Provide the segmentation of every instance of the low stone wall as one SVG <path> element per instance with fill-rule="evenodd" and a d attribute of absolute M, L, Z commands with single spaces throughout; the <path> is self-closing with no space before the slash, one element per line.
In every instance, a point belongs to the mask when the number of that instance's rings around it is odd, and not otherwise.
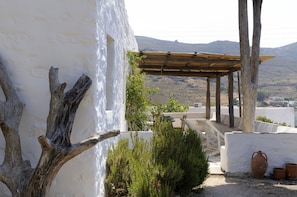
<path fill-rule="evenodd" d="M 273 132 L 280 133 L 297 133 L 297 128 L 288 126 L 283 126 L 271 123 L 264 122 L 260 121 L 255 121 L 255 130 L 256 132 L 265 133 L 269 133 Z M 236 128 L 240 130 L 242 129 L 242 118 L 238 117 L 235 117 L 234 120 L 234 128 Z M 229 125 L 229 115 L 221 115 L 221 120 L 223 124 L 228 125 Z"/>
<path fill-rule="evenodd" d="M 297 147 L 297 133 L 251 133 L 233 132 L 225 133 L 225 146 L 221 146 L 221 167 L 223 171 L 230 173 L 251 173 L 251 158 L 254 152 L 256 152 L 260 150 L 266 154 L 268 158 L 268 167 L 265 175 L 267 176 L 273 173 L 273 168 L 278 167 L 284 167 L 286 163 L 297 163 L 297 157 L 296 153 Z"/>
<path fill-rule="evenodd" d="M 294 108 L 292 107 L 256 107 L 256 112 L 255 116 L 257 117 L 260 116 L 264 116 L 268 118 L 274 122 L 285 123 L 290 126 L 294 127 L 295 125 L 295 115 Z M 205 112 L 205 108 L 204 106 L 202 107 L 190 107 L 189 112 Z M 221 109 L 221 114 L 226 115 L 230 114 L 229 113 L 229 108 L 227 107 L 222 106 Z M 239 108 L 236 106 L 234 106 L 234 115 L 235 117 L 239 117 Z M 215 107 L 211 107 L 211 113 L 215 113 Z"/>

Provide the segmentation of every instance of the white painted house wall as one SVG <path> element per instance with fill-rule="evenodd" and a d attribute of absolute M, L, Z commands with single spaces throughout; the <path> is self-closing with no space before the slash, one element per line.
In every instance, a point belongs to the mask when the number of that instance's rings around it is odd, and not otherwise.
<path fill-rule="evenodd" d="M 93 82 L 78 110 L 73 128 L 72 139 L 73 143 L 80 141 L 95 133 L 99 133 L 106 130 L 117 129 L 126 130 L 126 123 L 124 118 L 125 108 L 125 74 L 128 65 L 126 57 L 127 50 L 137 49 L 137 44 L 132 31 L 129 26 L 124 1 L 114 0 L 46 0 L 41 1 L 31 0 L 19 1 L 15 0 L 0 1 L 0 56 L 5 63 L 20 98 L 25 105 L 20 128 L 20 133 L 24 159 L 29 160 L 34 168 L 37 164 L 41 151 L 37 137 L 45 134 L 46 120 L 48 114 L 50 95 L 49 90 L 48 73 L 51 66 L 59 68 L 59 76 L 60 82 L 66 82 L 69 90 L 81 74 L 87 74 Z M 52 185 L 49 197 L 89 197 L 104 196 L 104 182 L 106 154 L 110 144 L 118 139 L 114 138 L 102 143 L 78 156 L 64 165 L 58 174 Z M 0 163 L 3 161 L 5 142 L 0 131 Z M 8 195 L 4 187 L 0 185 L 0 196 Z M 0 99 L 4 99 L 0 90 Z"/>

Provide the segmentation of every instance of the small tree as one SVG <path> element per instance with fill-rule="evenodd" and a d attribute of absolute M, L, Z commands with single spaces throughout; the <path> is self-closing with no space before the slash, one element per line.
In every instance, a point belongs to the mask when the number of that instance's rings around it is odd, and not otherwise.
<path fill-rule="evenodd" d="M 145 86 L 144 80 L 145 74 L 140 72 L 142 71 L 139 68 L 139 62 L 146 56 L 139 56 L 129 50 L 127 54 L 129 61 L 130 66 L 130 71 L 127 77 L 126 88 L 126 118 L 128 125 L 128 130 L 138 131 L 144 129 L 149 118 L 147 111 L 147 109 L 149 102 L 148 98 L 148 94 L 153 92 L 153 90 Z"/>
<path fill-rule="evenodd" d="M 243 124 L 242 128 L 244 132 L 254 132 L 255 128 L 255 113 L 257 92 L 258 80 L 258 74 L 259 58 L 260 48 L 261 26 L 261 14 L 262 0 L 253 0 L 253 32 L 252 51 L 250 55 L 248 20 L 247 7 L 247 0 L 238 0 L 239 6 L 239 26 L 240 48 L 241 62 L 242 82 L 243 104 Z"/>
<path fill-rule="evenodd" d="M 164 120 L 163 113 L 170 112 L 184 112 L 188 110 L 189 108 L 189 106 L 187 105 L 180 104 L 178 100 L 174 99 L 173 94 L 169 94 L 169 98 L 167 104 L 164 105 L 162 104 L 155 105 L 151 110 L 151 114 L 153 115 L 154 119 L 155 122 L 159 122 L 163 120 Z M 166 117 L 168 121 L 172 119 L 170 117 Z"/>
<path fill-rule="evenodd" d="M 203 183 L 208 174 L 208 161 L 205 153 L 203 150 L 200 137 L 198 136 L 196 132 L 190 129 L 184 132 L 180 130 L 174 128 L 169 125 L 168 122 L 161 122 L 160 125 L 156 126 L 154 132 L 152 144 L 153 150 L 152 148 L 153 158 L 157 165 L 159 170 L 158 178 L 161 182 L 161 185 L 168 187 L 172 189 L 183 196 L 187 196 L 191 192 L 192 188 L 199 185 Z"/>
<path fill-rule="evenodd" d="M 179 102 L 178 100 L 174 99 L 173 94 L 169 94 L 169 97 L 168 102 L 164 107 L 163 113 L 164 112 L 183 112 L 188 110 L 189 108 L 189 106 L 188 105 L 184 105 L 180 103 Z"/>
<path fill-rule="evenodd" d="M 258 102 L 262 102 L 269 97 L 269 94 L 267 92 L 259 91 L 257 93 L 257 100 Z"/>

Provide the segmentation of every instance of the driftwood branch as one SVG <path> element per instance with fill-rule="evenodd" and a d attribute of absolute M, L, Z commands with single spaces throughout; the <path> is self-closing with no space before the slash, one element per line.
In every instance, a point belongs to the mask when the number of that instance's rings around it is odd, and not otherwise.
<path fill-rule="evenodd" d="M 88 90 L 91 84 L 91 80 L 88 76 L 84 75 L 81 76 L 72 89 L 65 93 L 64 92 L 66 87 L 66 83 L 60 84 L 58 78 L 58 69 L 51 67 L 49 74 L 50 88 L 51 97 L 50 104 L 50 109 L 49 114 L 47 120 L 47 126 L 46 137 L 50 139 L 55 145 L 70 146 L 70 139 L 71 133 L 76 111 L 87 90 Z"/>
<path fill-rule="evenodd" d="M 19 132 L 18 130 L 21 118 L 24 105 L 20 100 L 15 90 L 4 65 L 0 59 L 0 84 L 6 98 L 6 102 L 0 102 L 0 126 L 6 141 L 4 165 L 18 166 L 22 161 L 21 150 L 21 146 L 19 136 Z"/>
<path fill-rule="evenodd" d="M 3 63 L 0 60 L 0 83 L 6 98 L 6 102 L 0 102 L 0 126 L 6 142 L 4 161 L 0 167 L 0 181 L 7 185 L 13 197 L 44 197 L 50 188 L 52 182 L 61 167 L 69 160 L 100 142 L 104 140 L 118 135 L 120 131 L 111 131 L 93 136 L 76 144 L 72 144 L 70 139 L 76 112 L 80 103 L 91 85 L 91 80 L 87 75 L 82 75 L 75 84 L 72 89 L 65 93 L 66 83 L 60 83 L 58 79 L 58 69 L 52 67 L 49 72 L 50 93 L 51 93 L 50 107 L 47 122 L 47 127 L 45 136 L 41 136 L 38 138 L 42 151 L 39 161 L 35 169 L 32 169 L 29 161 L 23 161 L 19 136 L 18 129 L 22 114 L 22 111 L 24 106 L 18 97 Z"/>
<path fill-rule="evenodd" d="M 72 145 L 68 155 L 72 157 L 73 157 L 92 147 L 98 143 L 112 137 L 118 136 L 120 132 L 119 130 L 115 130 L 113 131 L 109 131 L 101 134 L 97 134 L 85 140 L 78 143 Z"/>
<path fill-rule="evenodd" d="M 21 182 L 22 178 L 26 178 L 26 174 L 31 172 L 30 162 L 26 161 L 23 161 L 22 156 L 20 139 L 19 134 L 19 126 L 22 115 L 24 104 L 20 100 L 13 86 L 13 84 L 3 63 L 0 58 L 0 84 L 2 89 L 5 96 L 5 101 L 3 102 L 0 101 L 0 127 L 2 132 L 5 139 L 5 153 L 4 160 L 0 168 L 0 181 L 4 183 L 8 187 L 11 192 L 13 196 L 18 196 L 18 190 L 21 186 Z"/>

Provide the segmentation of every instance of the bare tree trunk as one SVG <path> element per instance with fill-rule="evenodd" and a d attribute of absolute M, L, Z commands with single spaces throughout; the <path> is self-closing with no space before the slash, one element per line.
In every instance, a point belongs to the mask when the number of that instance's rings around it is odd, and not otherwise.
<path fill-rule="evenodd" d="M 111 137 L 118 135 L 120 131 L 112 131 L 104 133 L 100 135 L 96 135 L 76 144 L 72 144 L 70 140 L 74 118 L 78 107 L 80 103 L 91 84 L 91 80 L 87 75 L 82 75 L 78 80 L 72 89 L 65 93 L 66 83 L 60 84 L 58 78 L 58 68 L 51 68 L 49 74 L 51 98 L 49 116 L 48 114 L 46 135 L 38 138 L 42 151 L 37 167 L 35 169 L 31 168 L 30 161 L 23 161 L 22 156 L 21 147 L 18 128 L 21 120 L 22 112 L 24 106 L 19 99 L 14 88 L 3 63 L 0 60 L 0 84 L 6 97 L 6 102 L 0 102 L 0 126 L 6 142 L 4 161 L 0 167 L 0 181 L 4 183 L 9 189 L 14 197 L 44 197 L 50 188 L 52 182 L 61 167 L 68 161 L 79 154 L 95 145 L 99 142 Z"/>
<path fill-rule="evenodd" d="M 261 25 L 261 12 L 262 0 L 253 0 L 253 15 L 254 19 L 253 32 L 252 53 L 250 58 L 250 49 L 249 42 L 248 25 L 247 0 L 239 0 L 239 22 L 240 44 L 241 63 L 242 81 L 243 107 L 243 124 L 242 128 L 244 132 L 255 132 L 255 115 L 256 103 L 258 80 L 258 75 L 259 55 L 260 47 Z"/>

